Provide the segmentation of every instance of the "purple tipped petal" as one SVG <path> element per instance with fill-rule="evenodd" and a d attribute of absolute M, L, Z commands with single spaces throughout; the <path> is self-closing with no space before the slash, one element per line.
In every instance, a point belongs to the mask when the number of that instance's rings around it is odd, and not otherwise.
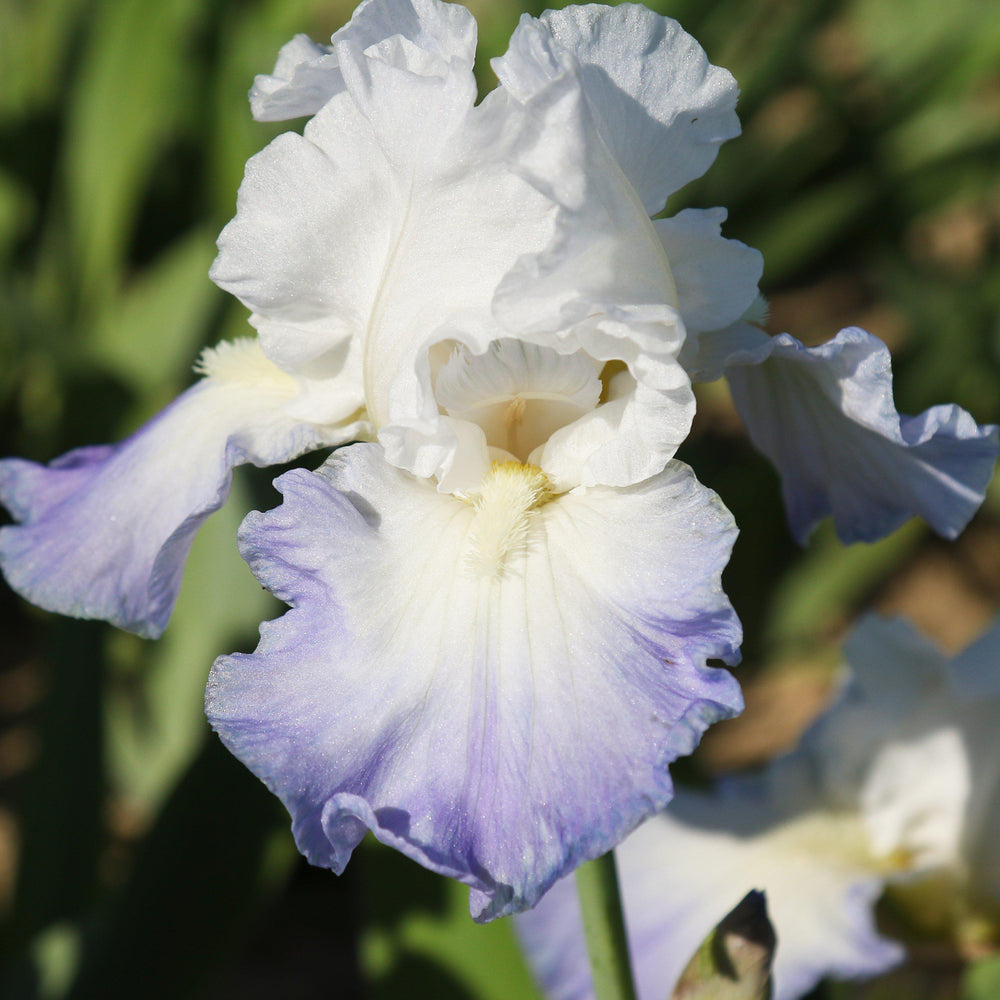
<path fill-rule="evenodd" d="M 0 461 L 0 500 L 20 523 L 0 529 L 0 567 L 11 586 L 27 599 L 48 610 L 83 618 L 100 618 L 144 636 L 155 637 L 163 631 L 175 601 L 186 556 L 197 527 L 228 496 L 233 466 L 248 462 L 264 465 L 287 460 L 324 442 L 319 430 L 281 416 L 281 407 L 295 391 L 294 382 L 279 374 L 277 387 L 202 381 L 119 445 L 79 448 L 44 466 L 17 459 Z"/>
<path fill-rule="evenodd" d="M 739 689 L 729 672 L 706 666 L 706 657 L 734 658 L 740 627 L 718 583 L 734 534 L 729 512 L 678 463 L 640 486 L 565 494 L 531 510 L 495 575 L 481 572 L 488 535 L 472 505 L 386 464 L 378 447 L 359 445 L 338 453 L 317 473 L 295 470 L 277 481 L 285 502 L 270 513 L 249 515 L 242 531 L 243 552 L 261 582 L 293 607 L 280 620 L 264 624 L 256 653 L 221 658 L 212 669 L 207 696 L 208 716 L 228 747 L 281 798 L 291 813 L 297 844 L 311 861 L 341 871 L 366 829 L 426 866 L 469 884 L 472 915 L 483 921 L 530 906 L 561 875 L 612 846 L 673 794 L 667 764 L 692 750 L 707 725 L 742 708 Z"/>
<path fill-rule="evenodd" d="M 873 541 L 893 531 L 911 516 L 920 515 L 936 532 L 950 539 L 958 536 L 982 502 L 998 453 L 998 428 L 977 425 L 970 415 L 956 405 L 938 405 L 917 416 L 899 415 L 893 402 L 890 353 L 881 341 L 859 328 L 847 328 L 826 344 L 809 349 L 786 333 L 765 341 L 757 348 L 730 356 L 726 374 L 737 407 L 753 442 L 771 459 L 781 473 L 784 497 L 793 534 L 803 544 L 820 519 L 831 514 L 842 542 Z"/>

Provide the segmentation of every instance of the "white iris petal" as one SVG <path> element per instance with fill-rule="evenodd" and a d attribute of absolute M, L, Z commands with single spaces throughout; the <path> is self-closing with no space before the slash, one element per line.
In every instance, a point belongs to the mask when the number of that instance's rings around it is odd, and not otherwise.
<path fill-rule="evenodd" d="M 688 322 L 739 316 L 760 275 L 757 254 L 719 236 L 720 210 L 678 216 L 678 226 L 653 224 L 648 214 L 665 193 L 706 169 L 720 143 L 737 132 L 734 83 L 676 23 L 640 8 L 581 8 L 522 22 L 497 68 L 502 85 L 477 106 L 472 69 L 476 26 L 466 10 L 433 0 L 368 0 L 326 48 L 297 37 L 283 52 L 272 76 L 258 77 L 253 94 L 255 114 L 273 118 L 314 112 L 302 136 L 284 135 L 248 164 L 236 219 L 223 232 L 213 277 L 249 305 L 267 355 L 302 380 L 296 414 L 325 423 L 338 411 L 326 396 L 363 396 L 370 428 L 393 464 L 419 475 L 436 477 L 443 490 L 467 489 L 491 454 L 542 463 L 562 491 L 578 485 L 630 485 L 661 471 L 689 432 L 694 398 L 679 356 Z M 621 401 L 607 409 L 557 387 L 525 386 L 506 402 L 484 395 L 469 406 L 437 397 L 455 387 L 435 384 L 440 344 L 457 344 L 476 357 L 513 338 L 570 358 L 583 351 L 599 370 L 607 361 L 624 361 L 633 380 Z"/>

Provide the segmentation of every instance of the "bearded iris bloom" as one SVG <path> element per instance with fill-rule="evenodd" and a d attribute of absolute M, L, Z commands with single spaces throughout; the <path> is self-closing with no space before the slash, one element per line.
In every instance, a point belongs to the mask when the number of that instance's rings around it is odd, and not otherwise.
<path fill-rule="evenodd" d="M 966 901 L 960 908 L 996 913 L 1000 904 L 996 846 L 1000 841 L 1000 756 L 995 737 L 1000 700 L 1000 623 L 952 660 L 903 621 L 871 618 L 859 624 L 844 650 L 851 672 L 836 702 L 813 725 L 794 752 L 772 763 L 761 776 L 729 778 L 713 792 L 680 790 L 665 812 L 644 824 L 616 850 L 640 1000 L 667 994 L 704 936 L 750 888 L 764 889 L 778 939 L 774 970 L 775 1000 L 792 1000 L 808 992 L 825 974 L 848 978 L 874 976 L 903 960 L 903 946 L 877 931 L 873 907 L 887 885 L 905 886 L 911 895 L 925 883 Z M 559 883 L 533 912 L 518 917 L 522 943 L 550 998 L 582 1000 L 593 995 L 573 883 Z"/>
<path fill-rule="evenodd" d="M 734 535 L 730 515 L 671 455 L 688 431 L 694 396 L 676 354 L 700 312 L 731 323 L 753 302 L 760 265 L 756 253 L 720 237 L 718 213 L 693 228 L 711 252 L 690 256 L 687 285 L 678 288 L 665 242 L 599 134 L 575 63 L 532 76 L 518 61 L 536 40 L 532 21 L 498 70 L 504 86 L 478 107 L 516 123 L 516 171 L 510 187 L 543 209 L 545 248 L 509 262 L 483 311 L 481 287 L 470 302 L 425 280 L 420 206 L 399 211 L 414 228 L 396 234 L 392 280 L 365 335 L 362 363 L 366 410 L 379 443 L 341 450 L 316 473 L 292 472 L 278 481 L 284 505 L 244 523 L 242 550 L 261 581 L 293 607 L 264 630 L 256 653 L 223 658 L 213 668 L 206 699 L 209 718 L 228 746 L 282 798 L 291 813 L 297 844 L 312 861 L 341 871 L 366 829 L 430 868 L 468 883 L 473 916 L 485 920 L 532 905 L 557 877 L 608 849 L 672 791 L 667 764 L 693 748 L 707 724 L 742 707 L 734 678 L 706 661 L 736 659 L 740 629 L 718 580 Z M 686 128 L 702 169 L 734 126 L 732 81 L 671 24 L 635 7 L 629 15 L 650 28 L 670 24 L 669 41 L 693 56 L 694 93 L 666 94 L 665 141 L 682 144 Z M 285 307 L 277 295 L 287 250 L 259 265 L 258 208 L 244 193 L 236 220 L 223 236 L 215 276 L 250 304 L 263 339 Z M 344 54 L 334 39 L 335 68 L 324 53 L 303 70 L 279 63 L 284 78 L 315 81 L 321 69 L 344 75 Z M 308 141 L 332 105 L 325 92 L 304 136 Z M 657 177 L 659 203 L 688 176 Z M 288 100 L 288 87 L 272 79 L 256 89 Z M 315 327 L 336 335 L 344 324 L 323 315 Z M 700 109 L 704 124 L 694 130 L 684 123 Z M 565 172 L 567 159 L 587 169 Z"/>
<path fill-rule="evenodd" d="M 474 423 L 441 412 L 432 387 L 438 370 L 455 349 L 475 356 L 512 337 L 608 370 L 601 400 L 564 432 L 559 453 L 544 463 L 566 489 L 574 483 L 628 485 L 660 471 L 686 435 L 694 407 L 688 376 L 675 358 L 687 332 L 736 320 L 753 300 L 761 268 L 757 252 L 719 235 L 720 212 L 686 213 L 682 231 L 663 238 L 647 213 L 708 166 L 722 141 L 737 133 L 735 84 L 673 23 L 638 7 L 556 16 L 611 42 L 626 36 L 635 56 L 644 51 L 651 67 L 624 90 L 600 68 L 620 56 L 616 48 L 598 47 L 591 70 L 560 48 L 561 65 L 532 66 L 541 25 L 526 21 L 502 66 L 505 83 L 476 107 L 473 75 L 475 24 L 466 10 L 428 0 L 377 0 L 363 4 L 315 65 L 287 65 L 315 48 L 296 41 L 278 63 L 291 78 L 282 101 L 259 80 L 254 105 L 259 117 L 313 113 L 303 136 L 284 134 L 248 163 L 235 218 L 222 235 L 213 278 L 249 306 L 259 337 L 205 353 L 199 368 L 205 378 L 123 445 L 73 452 L 45 468 L 12 459 L 0 466 L 0 496 L 20 523 L 0 535 L 0 560 L 11 585 L 42 607 L 84 617 L 99 617 L 151 637 L 165 628 L 193 532 L 225 498 L 234 464 L 284 462 L 309 449 L 378 436 L 392 464 L 438 480 L 446 490 L 474 488 L 490 458 Z M 593 94 L 617 97 L 615 127 L 624 129 L 612 153 L 591 107 Z M 640 117 L 648 124 L 641 151 L 625 141 Z"/>
<path fill-rule="evenodd" d="M 676 23 L 635 5 L 573 7 L 522 21 L 495 68 L 501 85 L 477 105 L 473 74 L 475 24 L 465 9 L 431 0 L 368 0 L 326 47 L 296 38 L 250 95 L 257 118 L 311 116 L 302 135 L 284 134 L 248 163 L 235 218 L 222 233 L 212 278 L 248 306 L 257 337 L 205 352 L 199 383 L 121 446 L 76 450 L 46 468 L 12 459 L 0 465 L 0 496 L 20 523 L 0 532 L 0 560 L 12 585 L 40 605 L 155 635 L 165 627 L 195 529 L 224 500 L 234 464 L 283 462 L 313 448 L 367 442 L 341 449 L 316 472 L 294 471 L 278 480 L 284 504 L 245 521 L 240 547 L 260 580 L 293 608 L 263 629 L 257 652 L 218 660 L 209 682 L 207 711 L 220 736 L 289 806 L 299 847 L 313 860 L 340 871 L 365 829 L 432 868 L 469 883 L 473 913 L 482 920 L 531 905 L 559 876 L 609 848 L 671 797 L 668 763 L 693 748 L 705 726 L 742 706 L 734 679 L 708 660 L 736 661 L 740 627 L 719 583 L 735 530 L 724 506 L 672 457 L 688 433 L 695 403 L 690 380 L 776 360 L 782 347 L 724 352 L 755 299 L 762 266 L 758 253 L 721 235 L 724 210 L 689 210 L 655 221 L 671 194 L 709 167 L 721 143 L 737 134 L 736 85 Z M 986 435 L 969 420 L 953 435 L 929 433 L 971 496 L 983 476 L 964 446 Z M 935 462 L 923 458 L 915 475 L 938 478 Z M 799 379 L 792 399 L 816 390 Z"/>

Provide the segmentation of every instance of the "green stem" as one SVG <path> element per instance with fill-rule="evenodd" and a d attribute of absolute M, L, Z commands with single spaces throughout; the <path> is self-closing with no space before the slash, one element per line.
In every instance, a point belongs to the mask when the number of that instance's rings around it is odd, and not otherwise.
<path fill-rule="evenodd" d="M 577 888 L 582 910 L 584 928 L 591 965 L 595 996 L 599 1000 L 636 1000 L 617 875 L 613 851 L 583 865 L 576 872 Z"/>

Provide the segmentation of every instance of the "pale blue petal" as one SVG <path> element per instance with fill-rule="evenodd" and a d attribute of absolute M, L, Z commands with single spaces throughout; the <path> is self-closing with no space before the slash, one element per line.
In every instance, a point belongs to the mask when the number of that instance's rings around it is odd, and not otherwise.
<path fill-rule="evenodd" d="M 475 513 L 471 505 L 388 465 L 377 446 L 357 445 L 335 454 L 316 474 L 296 469 L 277 480 L 285 502 L 270 513 L 249 515 L 241 532 L 242 551 L 263 584 L 293 607 L 282 618 L 264 625 L 256 652 L 221 658 L 212 669 L 207 696 L 208 716 L 228 747 L 282 799 L 292 815 L 296 842 L 311 861 L 341 872 L 366 829 L 427 867 L 469 884 L 472 915 L 484 921 L 532 905 L 554 881 L 586 859 L 603 853 L 672 796 L 667 764 L 692 750 L 707 725 L 741 709 L 740 689 L 728 671 L 705 665 L 708 657 L 735 658 L 740 628 L 718 581 L 735 533 L 728 511 L 678 463 L 640 486 L 563 495 L 536 509 L 498 577 L 481 576 L 470 562 Z"/>
<path fill-rule="evenodd" d="M 205 379 L 187 392 L 119 445 L 79 448 L 44 466 L 18 459 L 0 461 L 0 500 L 20 523 L 0 529 L 0 567 L 11 586 L 25 598 L 48 610 L 82 618 L 100 618 L 149 638 L 161 634 L 175 601 L 186 556 L 198 526 L 228 496 L 233 466 L 249 462 L 262 466 L 284 461 L 327 442 L 322 431 L 282 416 L 281 407 L 294 388 L 247 387 Z"/>
<path fill-rule="evenodd" d="M 809 349 L 786 333 L 770 339 L 760 348 L 731 356 L 726 372 L 735 404 L 754 443 L 779 469 L 792 534 L 803 544 L 819 521 L 831 514 L 840 538 L 846 543 L 878 540 L 917 514 L 943 537 L 956 538 L 982 503 L 998 452 L 997 427 L 977 425 L 971 416 L 956 405 L 936 405 L 918 416 L 899 415 L 893 402 L 891 356 L 883 343 L 860 328 L 846 328 L 826 344 Z"/>

